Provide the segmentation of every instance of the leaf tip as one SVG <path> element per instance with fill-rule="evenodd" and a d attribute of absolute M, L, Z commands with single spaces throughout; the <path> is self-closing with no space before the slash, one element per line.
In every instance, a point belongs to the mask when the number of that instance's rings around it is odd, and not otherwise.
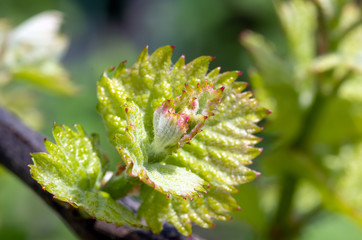
<path fill-rule="evenodd" d="M 115 66 L 111 66 L 111 67 L 107 69 L 107 73 L 108 71 L 109 73 L 114 71 L 115 70 Z"/>

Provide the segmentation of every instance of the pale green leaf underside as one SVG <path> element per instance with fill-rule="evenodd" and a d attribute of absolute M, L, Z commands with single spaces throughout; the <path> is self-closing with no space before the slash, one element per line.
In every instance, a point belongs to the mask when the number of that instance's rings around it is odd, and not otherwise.
<path fill-rule="evenodd" d="M 171 68 L 171 57 L 173 48 L 168 45 L 155 51 L 152 55 L 148 56 L 147 49 L 142 52 L 136 64 L 129 68 L 125 68 L 125 62 L 121 63 L 111 78 L 105 72 L 98 84 L 98 109 L 106 123 L 110 138 L 119 151 L 123 160 L 127 165 L 127 170 L 130 175 L 138 176 L 147 184 L 162 192 L 181 196 L 196 195 L 205 183 L 218 186 L 228 191 L 234 191 L 234 186 L 254 179 L 257 174 L 244 166 L 260 153 L 259 149 L 252 147 L 261 140 L 252 135 L 261 129 L 255 125 L 266 115 L 266 110 L 258 106 L 250 93 L 240 93 L 247 85 L 243 83 L 233 83 L 238 76 L 238 72 L 227 72 L 219 75 L 219 68 L 213 70 L 207 75 L 209 62 L 213 59 L 209 57 L 200 57 L 185 66 L 185 57 L 181 57 Z M 200 178 L 193 186 L 185 185 L 185 191 L 172 189 L 172 184 L 180 180 L 177 175 L 170 175 L 158 170 L 156 179 L 156 169 L 152 169 L 152 175 L 149 168 L 153 163 L 149 161 L 148 150 L 153 139 L 153 121 L 154 111 L 165 101 L 180 96 L 185 88 L 185 84 L 196 89 L 197 84 L 201 84 L 206 80 L 213 83 L 213 89 L 224 88 L 222 102 L 205 121 L 202 133 L 198 133 L 192 141 L 164 159 L 160 163 L 173 168 L 177 165 L 191 171 L 189 175 L 194 179 Z M 196 189 L 190 194 L 191 188 Z M 149 176 L 153 176 L 151 181 Z"/>
<path fill-rule="evenodd" d="M 154 182 L 159 184 L 154 186 L 156 190 L 178 196 L 190 196 L 194 195 L 195 190 L 200 191 L 205 191 L 205 189 L 201 186 L 206 185 L 206 182 L 197 175 L 183 168 L 172 165 L 163 165 L 157 164 L 152 164 L 146 165 L 147 172 L 147 176 L 151 182 L 151 187 Z"/>
<path fill-rule="evenodd" d="M 240 209 L 235 200 L 225 191 L 211 187 L 208 191 L 207 195 L 200 197 L 196 197 L 192 199 L 183 199 L 171 197 L 168 197 L 146 186 L 143 186 L 142 191 L 142 195 L 144 200 L 138 211 L 139 217 L 143 217 L 154 233 L 159 233 L 162 229 L 163 219 L 175 226 L 178 231 L 185 235 L 190 235 L 192 232 L 192 227 L 191 223 L 192 221 L 203 227 L 208 228 L 213 227 L 212 219 L 225 220 L 230 219 L 227 212 L 235 211 Z"/>
<path fill-rule="evenodd" d="M 33 178 L 41 184 L 45 189 L 51 193 L 58 199 L 69 203 L 74 206 L 86 211 L 92 216 L 100 220 L 111 222 L 117 225 L 124 225 L 125 223 L 136 226 L 140 226 L 131 211 L 119 204 L 106 193 L 99 190 L 100 181 L 102 176 L 102 157 L 98 155 L 99 151 L 95 147 L 91 138 L 86 136 L 81 126 L 76 126 L 77 131 L 72 130 L 66 126 L 62 126 L 54 125 L 53 134 L 56 144 L 46 140 L 45 143 L 46 148 L 49 153 L 32 153 L 34 165 L 30 165 Z"/>

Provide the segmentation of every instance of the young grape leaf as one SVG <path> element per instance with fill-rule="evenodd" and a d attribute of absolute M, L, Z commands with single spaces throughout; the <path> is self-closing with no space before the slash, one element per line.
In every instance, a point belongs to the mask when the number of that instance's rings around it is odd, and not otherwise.
<path fill-rule="evenodd" d="M 214 226 L 212 219 L 225 220 L 231 219 L 228 213 L 240 209 L 235 200 L 225 191 L 221 189 L 211 187 L 205 196 L 201 196 L 191 199 L 182 199 L 164 195 L 147 186 L 143 186 L 141 191 L 143 200 L 138 212 L 139 217 L 143 217 L 154 233 L 161 233 L 163 220 L 165 220 L 175 226 L 178 231 L 185 235 L 190 235 L 192 232 L 191 220 L 192 221 L 205 228 L 209 228 Z"/>
<path fill-rule="evenodd" d="M 254 147 L 261 139 L 253 135 L 262 129 L 255 125 L 269 112 L 264 108 L 260 107 L 250 92 L 242 92 L 248 84 L 234 81 L 241 74 L 236 71 L 219 74 L 220 67 L 208 72 L 208 65 L 213 58 L 205 56 L 196 59 L 186 65 L 184 55 L 171 67 L 172 46 L 164 46 L 149 56 L 146 47 L 135 64 L 127 69 L 124 61 L 115 69 L 110 69 L 103 74 L 98 84 L 98 110 L 105 122 L 111 142 L 117 148 L 125 165 L 125 171 L 131 176 L 137 177 L 144 183 L 141 192 L 144 200 L 139 211 L 139 216 L 144 218 L 154 232 L 161 232 L 163 220 L 169 221 L 181 232 L 186 235 L 191 233 L 191 221 L 205 227 L 212 227 L 212 218 L 227 220 L 227 212 L 237 209 L 236 201 L 228 193 L 236 191 L 235 186 L 252 180 L 260 174 L 246 167 L 252 163 L 252 159 L 259 155 L 262 149 Z M 112 193 L 112 186 L 108 185 L 107 189 L 114 197 L 118 193 Z M 115 185 L 114 191 L 120 191 Z"/>
<path fill-rule="evenodd" d="M 53 130 L 53 134 L 56 144 L 46 140 L 44 142 L 48 153 L 32 153 L 34 165 L 30 165 L 32 177 L 42 185 L 44 189 L 53 194 L 56 199 L 67 202 L 73 206 L 86 211 L 94 218 L 120 225 L 128 224 L 134 226 L 141 226 L 136 219 L 131 211 L 119 204 L 107 193 L 99 190 L 100 185 L 100 181 L 104 173 L 103 169 L 105 161 L 97 148 L 97 137 L 88 137 L 80 125 L 76 125 L 76 132 L 65 126 L 59 126 L 55 124 Z"/>
<path fill-rule="evenodd" d="M 218 75 L 219 69 L 212 70 L 207 76 L 208 65 L 213 57 L 200 57 L 186 65 L 183 55 L 171 69 L 171 55 L 174 47 L 166 46 L 155 51 L 152 55 L 148 56 L 146 47 L 135 64 L 130 68 L 125 68 L 125 62 L 120 64 L 111 78 L 106 71 L 98 84 L 98 110 L 102 115 L 108 129 L 110 139 L 116 147 L 127 166 L 127 172 L 133 176 L 137 176 L 145 183 L 164 193 L 174 194 L 180 197 L 197 195 L 199 191 L 204 191 L 203 186 L 208 182 L 230 191 L 235 190 L 232 186 L 252 180 L 258 174 L 244 166 L 260 153 L 259 149 L 251 147 L 260 140 L 252 135 L 260 129 L 254 124 L 263 118 L 267 111 L 257 105 L 255 100 L 251 99 L 251 93 L 239 93 L 245 88 L 246 84 L 240 83 L 233 83 L 238 76 L 239 72 L 230 72 Z M 182 174 L 186 182 L 193 179 L 192 184 L 178 185 L 180 189 L 172 189 L 172 185 L 179 181 Z M 235 134 L 226 136 L 226 132 Z M 174 174 L 167 174 L 172 170 Z"/>

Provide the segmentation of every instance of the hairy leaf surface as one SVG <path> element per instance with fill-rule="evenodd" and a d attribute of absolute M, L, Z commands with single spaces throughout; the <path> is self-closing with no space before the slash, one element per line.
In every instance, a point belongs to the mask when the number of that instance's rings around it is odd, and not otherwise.
<path fill-rule="evenodd" d="M 262 140 L 253 135 L 262 129 L 255 125 L 267 114 L 267 110 L 260 107 L 250 92 L 242 92 L 248 84 L 234 81 L 241 74 L 236 71 L 219 74 L 220 67 L 208 72 L 208 66 L 213 57 L 202 56 L 185 65 L 184 55 L 180 57 L 175 64 L 171 64 L 172 46 L 165 46 L 148 55 L 147 47 L 143 51 L 135 64 L 127 69 L 124 61 L 115 69 L 110 69 L 103 74 L 98 84 L 98 110 L 105 122 L 111 142 L 116 148 L 126 166 L 125 171 L 131 176 L 138 177 L 145 185 L 140 189 L 144 201 L 139 211 L 139 217 L 143 217 L 154 232 L 161 232 L 163 220 L 169 221 L 181 232 L 187 235 L 191 233 L 191 220 L 204 227 L 212 226 L 211 218 L 226 220 L 228 212 L 237 209 L 236 203 L 229 193 L 236 191 L 235 186 L 252 180 L 260 174 L 245 166 L 252 163 L 252 159 L 259 155 L 262 149 L 253 146 Z"/>
<path fill-rule="evenodd" d="M 143 186 L 142 191 L 143 202 L 139 209 L 139 215 L 145 218 L 146 221 L 154 233 L 161 233 L 163 220 L 167 221 L 174 225 L 178 231 L 185 235 L 190 235 L 192 232 L 192 228 L 191 221 L 192 221 L 205 228 L 209 228 L 214 226 L 212 219 L 225 220 L 231 219 L 227 212 L 229 212 L 241 209 L 240 208 L 230 194 L 223 190 L 211 187 L 205 196 L 201 196 L 190 199 L 182 199 L 164 195 L 146 186 Z"/>
<path fill-rule="evenodd" d="M 112 199 L 108 193 L 99 190 L 100 182 L 104 172 L 102 169 L 106 162 L 97 147 L 97 136 L 87 137 L 80 124 L 76 126 L 76 132 L 65 126 L 54 125 L 53 134 L 56 144 L 45 139 L 45 145 L 48 153 L 32 153 L 34 165 L 30 165 L 32 177 L 41 184 L 43 188 L 53 194 L 55 198 L 67 202 L 73 206 L 86 211 L 92 216 L 100 220 L 111 222 L 117 225 L 124 225 L 125 223 L 136 226 L 140 226 L 132 212 Z"/>
<path fill-rule="evenodd" d="M 155 188 L 161 192 L 173 194 L 179 197 L 196 195 L 207 182 L 221 187 L 229 191 L 235 190 L 232 186 L 252 180 L 258 174 L 244 166 L 261 152 L 252 146 L 260 141 L 251 134 L 260 130 L 255 124 L 265 115 L 266 110 L 259 107 L 249 93 L 239 93 L 245 88 L 246 84 L 232 82 L 239 76 L 238 72 L 230 72 L 219 74 L 219 68 L 207 74 L 209 62 L 214 58 L 210 57 L 200 57 L 186 65 L 183 56 L 171 68 L 171 55 L 174 47 L 166 46 L 155 51 L 152 55 L 148 56 L 146 47 L 135 64 L 130 68 L 125 68 L 125 62 L 120 64 L 111 78 L 106 71 L 103 75 L 98 85 L 98 111 L 102 114 L 109 132 L 109 136 L 120 153 L 130 175 L 137 176 L 145 183 Z M 196 179 L 182 188 L 175 191 L 170 187 L 179 181 L 179 176 L 183 175 L 186 180 Z M 162 167 L 156 164 L 165 164 L 169 167 Z M 169 174 L 172 168 L 175 174 Z"/>

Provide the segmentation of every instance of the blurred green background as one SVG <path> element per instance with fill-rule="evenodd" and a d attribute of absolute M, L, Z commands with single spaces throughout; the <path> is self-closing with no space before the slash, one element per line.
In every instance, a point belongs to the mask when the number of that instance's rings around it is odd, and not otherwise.
<path fill-rule="evenodd" d="M 0 0 L 0 18 L 8 18 L 13 27 L 34 15 L 46 10 L 58 10 L 64 13 L 64 23 L 61 31 L 70 39 L 70 45 L 63 59 L 63 63 L 73 81 L 79 86 L 80 90 L 75 96 L 67 97 L 47 93 L 34 89 L 39 97 L 37 106 L 44 114 L 44 123 L 40 131 L 50 139 L 53 121 L 70 125 L 77 123 L 82 124 L 88 133 L 96 132 L 101 134 L 101 143 L 113 162 L 118 162 L 117 153 L 107 142 L 103 124 L 95 109 L 96 101 L 96 82 L 103 70 L 127 59 L 130 67 L 145 45 L 149 45 L 150 53 L 162 45 L 175 45 L 174 61 L 182 54 L 186 55 L 187 62 L 201 55 L 216 56 L 210 67 L 222 66 L 222 71 L 239 70 L 245 73 L 239 79 L 248 82 L 247 71 L 253 64 L 239 40 L 239 36 L 243 31 L 250 30 L 260 33 L 267 39 L 273 42 L 279 53 L 283 54 L 287 52 L 286 42 L 271 0 L 173 0 L 52 0 Z M 36 196 L 11 174 L 0 168 L 0 239 L 76 239 L 52 211 Z M 243 209 L 231 222 L 217 222 L 214 229 L 202 229 L 195 226 L 195 233 L 211 240 L 226 239 L 262 239 L 262 231 L 270 218 L 270 213 L 276 207 L 277 191 L 275 176 L 264 174 L 252 183 L 241 186 L 236 197 Z M 325 239 L 362 239 L 362 229 L 348 217 L 338 213 L 323 211 L 312 218 L 302 232 L 299 239 Z M 317 191 L 307 185 L 298 194 L 311 202 L 319 200 Z M 261 163 L 265 151 L 254 163 L 253 169 L 262 171 Z M 262 192 L 258 191 L 259 186 L 266 186 Z M 268 144 L 268 134 L 266 138 Z"/>

